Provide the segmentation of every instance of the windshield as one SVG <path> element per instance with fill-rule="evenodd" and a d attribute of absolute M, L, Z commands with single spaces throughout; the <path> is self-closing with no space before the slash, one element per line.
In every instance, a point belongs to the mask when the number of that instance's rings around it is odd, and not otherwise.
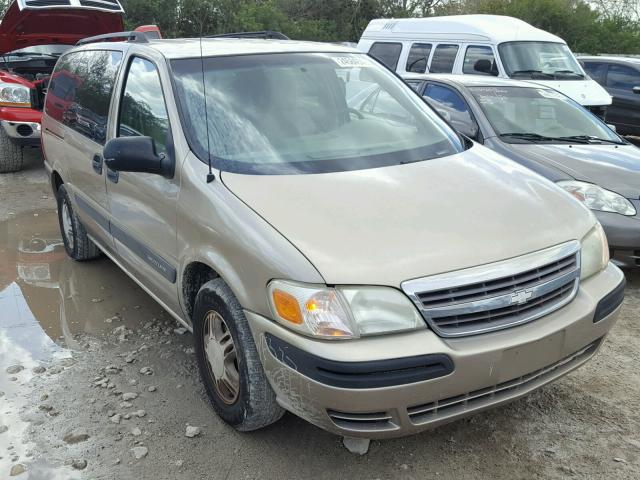
<path fill-rule="evenodd" d="M 35 56 L 42 55 L 59 56 L 63 53 L 73 47 L 70 45 L 50 44 L 52 45 L 39 45 L 31 46 L 15 50 L 4 55 L 7 56 L 24 56 L 31 55 Z"/>
<path fill-rule="evenodd" d="M 586 78 L 583 71 L 567 45 L 562 43 L 522 41 L 520 42 L 509 42 L 500 44 L 499 51 L 502 63 L 508 76 L 512 78 L 542 80 L 546 79 L 559 80 L 576 80 Z"/>
<path fill-rule="evenodd" d="M 596 117 L 569 98 L 554 90 L 543 88 L 515 87 L 469 87 L 472 93 L 497 134 L 504 141 L 510 143 L 534 142 L 555 143 L 592 143 L 596 142 L 615 143 L 625 143 Z"/>
<path fill-rule="evenodd" d="M 209 156 L 216 168 L 236 173 L 271 174 L 319 173 L 363 169 L 418 161 L 455 154 L 464 148 L 459 138 L 408 86 L 364 54 L 289 53 L 208 58 L 172 60 L 171 65 L 186 133 L 193 151 L 205 162 Z M 203 62 L 207 109 L 206 114 L 203 90 Z"/>

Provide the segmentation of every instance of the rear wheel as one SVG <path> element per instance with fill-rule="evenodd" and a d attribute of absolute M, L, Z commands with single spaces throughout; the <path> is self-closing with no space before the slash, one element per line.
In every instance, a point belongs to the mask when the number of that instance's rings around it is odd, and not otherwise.
<path fill-rule="evenodd" d="M 100 251 L 98 248 L 88 236 L 84 227 L 77 216 L 74 211 L 67 191 L 63 183 L 58 189 L 57 193 L 58 207 L 58 214 L 60 229 L 63 239 L 64 245 L 68 255 L 75 260 L 80 261 L 90 260 L 100 256 Z"/>
<path fill-rule="evenodd" d="M 2 127 L 0 127 L 0 173 L 6 173 L 15 172 L 21 170 L 23 166 L 23 148 L 13 142 Z"/>
<path fill-rule="evenodd" d="M 278 420 L 284 413 L 283 409 L 277 404 L 275 395 L 265 375 L 246 317 L 236 298 L 223 280 L 218 278 L 210 281 L 201 287 L 196 297 L 193 318 L 194 337 L 196 344 L 196 354 L 201 377 L 208 395 L 216 412 L 224 421 L 240 431 L 250 431 L 264 427 Z"/>

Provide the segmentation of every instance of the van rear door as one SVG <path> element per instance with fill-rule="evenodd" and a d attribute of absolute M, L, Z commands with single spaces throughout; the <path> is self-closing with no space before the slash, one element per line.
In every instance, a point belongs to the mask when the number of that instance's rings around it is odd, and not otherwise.
<path fill-rule="evenodd" d="M 123 52 L 106 50 L 76 51 L 63 55 L 58 62 L 51 78 L 45 106 L 43 146 L 48 158 L 54 161 L 58 158 L 64 168 L 63 177 L 72 197 L 75 209 L 88 231 L 98 242 L 102 248 L 113 249 L 109 225 L 109 209 L 105 180 L 106 170 L 103 164 L 102 151 L 106 139 L 107 121 L 111 104 L 114 83 L 122 61 Z"/>

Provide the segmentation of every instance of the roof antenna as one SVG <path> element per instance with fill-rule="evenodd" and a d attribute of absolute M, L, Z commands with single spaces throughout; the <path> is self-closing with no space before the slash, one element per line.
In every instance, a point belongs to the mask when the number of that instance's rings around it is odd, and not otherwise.
<path fill-rule="evenodd" d="M 203 90 L 205 113 L 205 120 L 207 140 L 207 146 L 208 168 L 208 173 L 206 177 L 206 182 L 209 183 L 213 182 L 215 180 L 215 176 L 212 171 L 209 129 L 208 116 L 207 102 L 206 87 L 204 71 L 204 65 L 202 43 L 202 37 L 200 37 L 200 44 L 201 62 L 202 72 Z"/>

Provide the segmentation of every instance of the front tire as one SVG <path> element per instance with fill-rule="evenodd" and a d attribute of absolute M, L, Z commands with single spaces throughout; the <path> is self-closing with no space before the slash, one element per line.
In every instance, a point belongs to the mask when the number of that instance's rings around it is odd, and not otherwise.
<path fill-rule="evenodd" d="M 58 216 L 60 229 L 67 254 L 76 261 L 84 261 L 94 259 L 100 256 L 100 251 L 98 248 L 88 236 L 86 231 L 80 220 L 74 211 L 67 191 L 63 183 L 57 190 Z"/>
<path fill-rule="evenodd" d="M 2 127 L 0 127 L 0 173 L 6 173 L 15 172 L 21 170 L 23 166 L 23 148 L 13 142 Z"/>
<path fill-rule="evenodd" d="M 224 281 L 218 278 L 208 282 L 201 287 L 196 297 L 193 315 L 193 326 L 196 355 L 201 377 L 208 395 L 215 411 L 224 421 L 239 431 L 250 431 L 260 429 L 280 419 L 285 411 L 276 403 L 276 397 L 266 377 L 247 321 L 240 304 Z"/>

